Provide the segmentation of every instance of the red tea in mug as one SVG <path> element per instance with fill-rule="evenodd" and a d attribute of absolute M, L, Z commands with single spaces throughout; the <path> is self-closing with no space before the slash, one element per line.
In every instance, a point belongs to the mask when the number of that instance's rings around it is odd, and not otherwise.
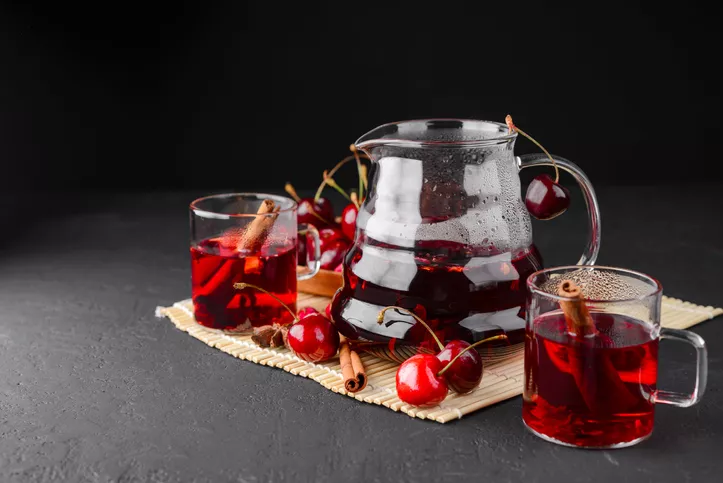
<path fill-rule="evenodd" d="M 234 289 L 233 284 L 243 282 L 262 287 L 280 299 L 295 312 L 297 293 L 297 252 L 292 240 L 265 244 L 254 252 L 237 248 L 238 237 L 229 236 L 203 240 L 191 248 L 192 297 L 196 319 L 200 324 L 210 328 L 234 331 L 240 331 L 273 323 L 288 324 L 293 321 L 291 314 L 273 297 L 252 288 L 242 290 Z"/>
<path fill-rule="evenodd" d="M 523 408 L 523 419 L 528 427 L 539 434 L 569 445 L 589 447 L 606 447 L 647 437 L 653 429 L 654 409 L 653 395 L 656 389 L 658 358 L 658 337 L 651 333 L 654 326 L 623 315 L 590 312 L 598 334 L 590 339 L 569 334 L 564 314 L 551 311 L 533 321 L 534 332 L 528 329 L 525 344 L 525 364 L 526 372 Z"/>

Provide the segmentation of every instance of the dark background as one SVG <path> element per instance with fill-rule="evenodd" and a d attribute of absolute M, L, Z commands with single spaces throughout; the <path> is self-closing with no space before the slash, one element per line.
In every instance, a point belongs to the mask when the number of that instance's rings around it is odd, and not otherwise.
<path fill-rule="evenodd" d="M 700 405 L 688 410 L 659 406 L 654 437 L 635 448 L 618 452 L 583 452 L 550 445 L 523 430 L 519 397 L 446 425 L 428 424 L 319 389 L 316 383 L 237 361 L 154 318 L 154 309 L 189 296 L 187 202 L 212 191 L 281 189 L 287 179 L 310 190 L 358 137 L 381 123 L 417 117 L 464 117 L 500 120 L 507 114 L 556 153 L 579 163 L 595 183 L 603 215 L 601 264 L 629 267 L 660 278 L 668 295 L 700 304 L 722 306 L 723 235 L 720 169 L 720 15 L 691 0 L 676 5 L 597 2 L 558 4 L 543 1 L 374 3 L 368 2 L 232 2 L 156 3 L 108 2 L 89 5 L 0 2 L 0 329 L 0 482 L 74 481 L 237 481 L 478 481 L 589 481 L 644 482 L 715 481 L 722 471 L 723 321 L 720 317 L 694 328 L 710 345 L 709 387 Z M 584 244 L 585 213 L 579 193 L 574 189 L 570 212 L 533 230 L 547 267 L 575 261 Z M 690 391 L 694 358 L 688 346 L 661 344 L 660 388 Z M 533 152 L 535 147 L 521 139 L 517 152 Z"/>
<path fill-rule="evenodd" d="M 460 117 L 502 120 L 506 112 L 552 151 L 579 163 L 597 185 L 711 181 L 717 172 L 721 119 L 719 60 L 721 15 L 700 3 L 686 2 L 683 8 L 653 4 L 510 2 L 283 2 L 105 3 L 81 5 L 32 2 L 0 3 L 0 152 L 5 190 L 48 191 L 279 189 L 287 178 L 303 189 L 317 186 L 323 171 L 347 154 L 347 145 L 380 123 L 420 117 Z M 534 151 L 530 142 L 519 141 L 518 153 Z"/>

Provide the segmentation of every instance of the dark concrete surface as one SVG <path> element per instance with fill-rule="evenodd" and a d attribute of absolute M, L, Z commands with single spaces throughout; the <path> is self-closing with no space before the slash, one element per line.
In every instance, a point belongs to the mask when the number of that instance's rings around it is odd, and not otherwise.
<path fill-rule="evenodd" d="M 717 481 L 723 473 L 723 392 L 723 317 L 694 328 L 708 341 L 710 353 L 709 389 L 702 403 L 690 410 L 659 406 L 653 437 L 635 448 L 613 451 L 572 450 L 547 443 L 526 432 L 521 423 L 521 399 L 515 398 L 446 425 L 412 419 L 382 407 L 363 404 L 325 390 L 312 381 L 229 357 L 176 330 L 169 321 L 154 318 L 154 308 L 189 296 L 187 204 L 197 193 L 98 195 L 47 200 L 46 208 L 12 217 L 13 205 L 5 204 L 2 217 L 4 233 L 0 254 L 0 482 L 211 482 L 302 481 L 403 482 L 524 481 L 528 483 L 574 481 L 656 482 Z M 599 262 L 638 269 L 662 279 L 666 294 L 699 303 L 722 306 L 723 235 L 721 185 L 644 188 L 627 187 L 599 189 L 603 212 L 603 248 Z M 578 198 L 576 207 L 555 221 L 535 224 L 535 237 L 548 265 L 575 261 L 583 243 L 583 216 Z M 663 343 L 660 386 L 671 389 L 688 389 L 692 385 L 693 352 L 683 345 Z"/>

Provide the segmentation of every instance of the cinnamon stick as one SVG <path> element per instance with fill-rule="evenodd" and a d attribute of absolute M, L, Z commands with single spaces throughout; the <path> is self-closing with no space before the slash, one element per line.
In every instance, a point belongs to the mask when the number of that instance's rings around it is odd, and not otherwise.
<path fill-rule="evenodd" d="M 355 393 L 364 389 L 367 384 L 367 376 L 362 362 L 358 353 L 351 349 L 349 342 L 342 334 L 340 340 L 339 356 L 344 384 L 346 391 L 350 393 Z"/>
<path fill-rule="evenodd" d="M 558 286 L 558 295 L 564 297 L 575 299 L 570 301 L 561 301 L 560 306 L 564 313 L 568 328 L 568 332 L 573 333 L 579 337 L 584 337 L 590 335 L 596 335 L 597 333 L 594 323 L 584 302 L 581 288 L 575 284 L 572 280 L 563 280 Z"/>
<path fill-rule="evenodd" d="M 262 247 L 278 215 L 279 207 L 275 206 L 274 200 L 268 199 L 264 199 L 261 204 L 254 219 L 246 228 L 236 249 L 241 250 L 256 251 Z"/>
<path fill-rule="evenodd" d="M 597 349 L 597 339 L 601 336 L 597 330 L 584 300 L 581 288 L 570 280 L 563 280 L 558 286 L 558 295 L 568 297 L 570 300 L 561 301 L 560 306 L 564 314 L 569 330 L 576 340 L 568 344 L 567 351 L 570 370 L 583 399 L 590 411 L 597 414 L 623 412 L 635 406 L 638 400 L 630 391 L 620 377 L 619 373 L 606 353 Z"/>

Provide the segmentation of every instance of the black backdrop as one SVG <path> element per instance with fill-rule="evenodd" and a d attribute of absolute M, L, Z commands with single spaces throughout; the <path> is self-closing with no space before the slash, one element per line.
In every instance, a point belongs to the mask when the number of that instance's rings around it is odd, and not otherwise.
<path fill-rule="evenodd" d="M 0 4 L 0 150 L 5 188 L 50 190 L 279 189 L 288 178 L 303 188 L 317 185 L 323 170 L 345 155 L 348 144 L 379 123 L 419 117 L 459 117 L 501 120 L 508 112 L 552 151 L 578 162 L 596 183 L 658 183 L 713 179 L 717 170 L 721 107 L 718 71 L 721 34 L 719 13 L 693 1 L 676 8 L 635 2 L 556 5 L 546 2 L 325 2 L 203 2 L 171 4 L 108 2 L 79 6 L 58 2 L 53 6 L 30 2 Z M 532 152 L 533 146 L 520 140 L 517 152 Z"/>

